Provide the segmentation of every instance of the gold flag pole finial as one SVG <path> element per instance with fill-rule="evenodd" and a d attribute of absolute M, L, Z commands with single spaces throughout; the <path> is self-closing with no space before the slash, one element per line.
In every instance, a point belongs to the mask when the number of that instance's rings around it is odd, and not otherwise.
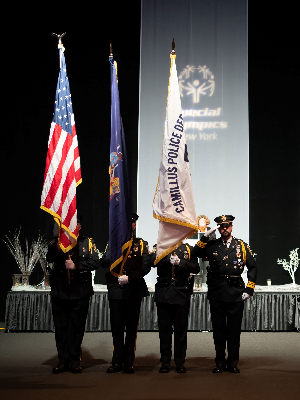
<path fill-rule="evenodd" d="M 173 37 L 172 46 L 172 50 L 170 54 L 171 62 L 171 68 L 172 70 L 174 60 L 176 59 L 175 46 L 175 42 Z"/>
<path fill-rule="evenodd" d="M 171 55 L 175 55 L 176 54 L 175 51 L 175 44 L 174 37 L 172 43 L 172 48 Z"/>
<path fill-rule="evenodd" d="M 65 50 L 64 46 L 63 45 L 61 40 L 64 35 L 65 37 L 66 32 L 60 35 L 57 34 L 52 32 L 52 35 L 58 39 L 58 49 L 60 49 L 63 51 L 60 54 L 60 67 L 61 65 L 61 58 L 62 54 Z"/>
<path fill-rule="evenodd" d="M 112 59 L 113 59 L 112 43 L 110 41 L 110 53 L 109 58 Z"/>
<path fill-rule="evenodd" d="M 60 35 L 57 34 L 52 32 L 52 35 L 57 38 L 59 42 L 58 43 L 58 49 L 60 49 L 60 48 L 64 51 L 65 49 L 63 45 L 61 40 L 64 35 L 65 37 L 66 32 Z"/>
<path fill-rule="evenodd" d="M 113 57 L 112 44 L 110 41 L 110 53 L 109 57 L 110 61 L 114 63 L 116 72 L 117 80 L 118 82 L 118 72 L 117 63 L 118 62 L 114 61 Z"/>

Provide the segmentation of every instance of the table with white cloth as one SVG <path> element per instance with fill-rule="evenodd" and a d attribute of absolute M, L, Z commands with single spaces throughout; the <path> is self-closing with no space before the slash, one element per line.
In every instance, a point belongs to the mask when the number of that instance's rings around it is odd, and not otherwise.
<path fill-rule="evenodd" d="M 254 296 L 245 302 L 244 314 L 242 324 L 242 331 L 300 331 L 300 285 L 294 288 L 290 285 L 281 285 L 279 286 L 257 286 Z M 52 316 L 50 290 L 29 290 L 25 288 L 8 292 L 6 303 L 6 332 L 23 331 L 40 331 L 49 332 L 54 331 L 54 326 Z M 92 332 L 110 331 L 109 303 L 106 288 L 102 285 L 94 285 L 94 294 L 90 300 L 90 305 L 86 325 L 86 331 Z M 188 331 L 211 331 L 212 327 L 209 304 L 206 287 L 194 292 L 191 298 Z M 156 306 L 154 300 L 154 291 L 150 289 L 150 295 L 142 300 L 139 327 L 139 331 L 158 331 Z"/>

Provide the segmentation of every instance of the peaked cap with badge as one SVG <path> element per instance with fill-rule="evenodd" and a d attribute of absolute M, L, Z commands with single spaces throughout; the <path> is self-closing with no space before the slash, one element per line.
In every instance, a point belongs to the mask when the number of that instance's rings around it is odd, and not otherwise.
<path fill-rule="evenodd" d="M 221 216 L 217 217 L 213 220 L 219 225 L 226 224 L 228 224 L 232 223 L 235 218 L 234 216 L 230 215 L 223 215 Z"/>

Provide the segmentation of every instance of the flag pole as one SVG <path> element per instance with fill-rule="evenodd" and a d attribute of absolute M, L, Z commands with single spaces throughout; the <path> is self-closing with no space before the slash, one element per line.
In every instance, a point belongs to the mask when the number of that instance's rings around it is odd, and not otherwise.
<path fill-rule="evenodd" d="M 64 35 L 65 37 L 66 32 L 60 35 L 57 34 L 52 32 L 52 35 L 58 39 L 58 49 L 62 51 L 59 52 L 60 57 L 59 55 L 60 69 L 61 67 L 61 63 L 62 55 L 65 50 L 64 46 L 63 45 L 61 40 Z M 68 268 L 67 272 L 68 278 L 68 284 L 70 284 L 70 271 Z M 70 261 L 71 257 L 70 254 L 68 254 L 68 258 Z M 59 230 L 61 230 L 61 226 L 60 225 Z M 60 231 L 59 233 L 59 238 L 60 236 Z"/>

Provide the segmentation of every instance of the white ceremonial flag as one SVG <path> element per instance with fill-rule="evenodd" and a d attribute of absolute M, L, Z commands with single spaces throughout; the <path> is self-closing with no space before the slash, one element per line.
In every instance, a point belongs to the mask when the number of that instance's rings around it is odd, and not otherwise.
<path fill-rule="evenodd" d="M 171 68 L 168 92 L 168 97 L 163 140 L 163 145 L 158 182 L 153 202 L 153 217 L 159 220 L 159 230 L 158 234 L 155 264 L 164 257 L 181 245 L 183 240 L 190 237 L 198 232 L 196 214 L 192 186 L 184 128 L 182 113 L 179 87 L 175 59 L 175 54 L 171 54 Z"/>

